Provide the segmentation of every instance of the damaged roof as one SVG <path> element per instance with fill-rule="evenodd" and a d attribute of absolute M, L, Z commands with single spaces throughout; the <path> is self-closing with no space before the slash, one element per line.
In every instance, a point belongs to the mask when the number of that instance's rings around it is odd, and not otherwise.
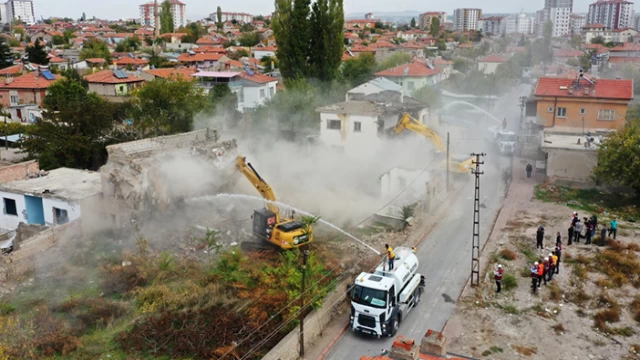
<path fill-rule="evenodd" d="M 100 173 L 91 171 L 67 168 L 60 168 L 49 171 L 47 175 L 37 178 L 14 181 L 0 184 L 0 191 L 17 194 L 31 195 L 36 197 L 66 200 L 79 201 L 98 194 L 102 193 L 101 178 Z"/>
<path fill-rule="evenodd" d="M 326 113 L 353 115 L 376 116 L 383 114 L 383 109 L 378 105 L 370 101 L 349 101 L 347 102 L 343 102 L 337 103 L 322 107 L 316 109 L 317 112 Z"/>

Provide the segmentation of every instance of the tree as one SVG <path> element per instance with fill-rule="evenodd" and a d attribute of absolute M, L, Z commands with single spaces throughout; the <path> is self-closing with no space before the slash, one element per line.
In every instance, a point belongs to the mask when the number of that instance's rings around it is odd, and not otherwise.
<path fill-rule="evenodd" d="M 235 93 L 234 94 L 226 84 L 219 84 L 209 91 L 209 104 L 211 113 L 217 117 L 223 119 L 225 128 L 232 128 L 237 127 L 238 123 L 241 118 L 241 114 L 238 110 L 238 99 Z"/>
<path fill-rule="evenodd" d="M 174 27 L 173 16 L 171 12 L 171 3 L 169 0 L 165 0 L 161 5 L 160 24 L 161 33 L 174 33 Z"/>
<path fill-rule="evenodd" d="M 252 33 L 246 33 L 240 36 L 237 40 L 240 45 L 241 46 L 248 47 L 252 47 L 256 45 L 261 42 L 260 41 L 261 39 L 259 34 L 255 32 L 250 32 Z"/>
<path fill-rule="evenodd" d="M 255 31 L 255 28 L 249 23 L 245 23 L 240 27 L 240 31 L 244 33 L 247 33 Z"/>
<path fill-rule="evenodd" d="M 86 14 L 84 11 L 82 14 L 81 21 L 86 21 Z"/>
<path fill-rule="evenodd" d="M 80 53 L 81 60 L 92 58 L 104 58 L 109 64 L 111 61 L 111 55 L 109 49 L 105 43 L 97 39 L 91 39 L 84 42 L 83 48 Z"/>
<path fill-rule="evenodd" d="M 581 48 L 582 44 L 582 37 L 579 35 L 574 35 L 572 36 L 571 37 L 569 43 L 571 47 L 577 49 Z"/>
<path fill-rule="evenodd" d="M 428 105 L 431 112 L 439 108 L 441 103 L 441 99 L 440 94 L 437 89 L 430 86 L 424 86 L 413 93 L 413 97 L 424 104 Z"/>
<path fill-rule="evenodd" d="M 374 27 L 376 29 L 384 29 L 384 23 L 381 21 L 379 20 L 375 22 Z"/>
<path fill-rule="evenodd" d="M 544 24 L 543 31 L 543 38 L 546 44 L 550 46 L 551 45 L 551 41 L 553 34 L 553 24 L 551 20 L 547 20 Z"/>
<path fill-rule="evenodd" d="M 636 118 L 628 120 L 626 127 L 622 130 L 610 134 L 599 147 L 597 151 L 597 165 L 593 170 L 593 175 L 596 180 L 611 184 L 619 184 L 630 187 L 635 190 L 637 196 L 640 196 L 640 162 L 640 121 Z"/>
<path fill-rule="evenodd" d="M 376 61 L 373 54 L 361 54 L 359 57 L 350 59 L 345 61 L 341 69 L 342 71 L 343 78 L 354 87 L 358 86 L 368 81 L 372 78 L 376 65 Z"/>
<path fill-rule="evenodd" d="M 308 74 L 308 67 L 307 58 L 309 54 L 311 31 L 309 24 L 310 8 L 310 0 L 296 0 L 293 4 L 290 21 L 290 28 L 292 36 L 288 39 L 291 44 L 289 58 L 292 75 L 291 78 L 300 78 Z M 277 37 L 275 42 L 278 42 Z"/>
<path fill-rule="evenodd" d="M 579 67 L 580 65 L 580 61 L 575 58 L 571 58 L 566 61 L 566 65 L 573 67 Z"/>
<path fill-rule="evenodd" d="M 63 45 L 69 42 L 61 35 L 55 35 L 52 37 L 52 41 L 53 45 Z"/>
<path fill-rule="evenodd" d="M 260 59 L 261 65 L 265 68 L 264 71 L 265 73 L 269 73 L 269 72 L 273 71 L 274 65 L 273 67 L 274 60 L 272 57 L 268 56 L 264 56 Z"/>
<path fill-rule="evenodd" d="M 414 16 L 411 20 L 410 25 L 411 28 L 415 28 L 416 26 L 416 21 Z"/>
<path fill-rule="evenodd" d="M 132 36 L 132 37 L 125 38 L 125 39 L 116 45 L 115 51 L 118 52 L 132 52 L 138 50 L 140 47 L 142 42 L 141 42 L 140 38 L 136 36 Z"/>
<path fill-rule="evenodd" d="M 219 30 L 223 29 L 222 15 L 222 11 L 220 6 L 217 7 L 217 13 L 216 11 L 217 17 L 217 24 L 216 22 L 217 27 Z"/>
<path fill-rule="evenodd" d="M 3 69 L 13 65 L 13 56 L 11 50 L 9 46 L 4 38 L 0 38 L 0 69 Z"/>
<path fill-rule="evenodd" d="M 522 47 L 526 46 L 527 44 L 527 42 L 525 38 L 524 34 L 522 34 L 517 44 L 517 46 Z"/>
<path fill-rule="evenodd" d="M 38 159 L 41 168 L 46 170 L 61 167 L 67 167 L 96 170 L 106 161 L 106 153 L 105 146 L 110 143 L 109 136 L 113 128 L 113 106 L 98 95 L 90 92 L 74 79 L 61 79 L 48 87 L 46 96 L 43 102 L 44 111 L 42 120 L 33 125 L 29 132 L 29 136 L 24 138 L 21 145 L 31 157 Z"/>
<path fill-rule="evenodd" d="M 88 89 L 88 82 L 84 77 L 80 75 L 76 69 L 72 68 L 68 68 L 68 69 L 63 71 L 61 74 L 65 79 L 67 79 L 75 81 L 85 88 L 86 89 Z"/>
<path fill-rule="evenodd" d="M 601 36 L 597 36 L 591 39 L 591 44 L 597 44 L 604 45 L 605 43 L 605 41 L 603 37 Z"/>
<path fill-rule="evenodd" d="M 377 71 L 379 71 L 395 67 L 404 64 L 409 63 L 413 57 L 409 54 L 404 52 L 397 52 L 390 56 L 377 66 Z"/>
<path fill-rule="evenodd" d="M 134 128 L 144 137 L 157 136 L 191 131 L 194 116 L 207 108 L 206 97 L 194 81 L 180 77 L 175 79 L 166 79 L 158 78 L 151 81 L 133 92 L 131 112 L 134 122 Z"/>
<path fill-rule="evenodd" d="M 25 51 L 28 56 L 29 61 L 36 64 L 43 65 L 47 65 L 49 62 L 48 54 L 45 50 L 43 43 L 40 41 L 36 40 L 33 46 L 28 46 Z"/>
<path fill-rule="evenodd" d="M 592 65 L 592 54 L 591 52 L 587 52 L 580 58 L 580 62 L 579 66 L 585 71 L 589 71 L 591 69 Z"/>
<path fill-rule="evenodd" d="M 440 28 L 441 24 L 440 25 L 440 20 L 438 17 L 434 17 L 431 19 L 430 28 L 429 30 L 431 35 L 434 38 L 438 36 L 440 32 Z"/>

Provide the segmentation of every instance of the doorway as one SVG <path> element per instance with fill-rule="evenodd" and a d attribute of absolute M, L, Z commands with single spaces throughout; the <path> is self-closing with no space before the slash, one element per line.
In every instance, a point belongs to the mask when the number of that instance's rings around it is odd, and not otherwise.
<path fill-rule="evenodd" d="M 42 198 L 26 195 L 25 196 L 25 200 L 27 220 L 27 224 L 35 224 L 44 225 L 45 223 L 44 211 Z"/>

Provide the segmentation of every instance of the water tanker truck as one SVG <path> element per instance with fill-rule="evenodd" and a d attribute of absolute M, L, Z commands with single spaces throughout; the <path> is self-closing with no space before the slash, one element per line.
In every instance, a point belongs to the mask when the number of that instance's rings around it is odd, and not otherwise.
<path fill-rule="evenodd" d="M 401 247 L 396 249 L 394 269 L 388 271 L 386 259 L 371 273 L 362 272 L 356 279 L 350 290 L 351 305 L 350 324 L 353 331 L 373 336 L 395 336 L 398 330 L 399 325 L 413 307 L 417 305 L 425 285 L 425 278 L 417 272 L 419 264 L 417 256 L 412 249 Z"/>

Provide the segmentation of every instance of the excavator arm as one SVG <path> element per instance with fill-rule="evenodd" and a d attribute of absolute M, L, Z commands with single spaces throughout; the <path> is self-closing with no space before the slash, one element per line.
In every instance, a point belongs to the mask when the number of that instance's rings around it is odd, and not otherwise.
<path fill-rule="evenodd" d="M 407 129 L 425 137 L 433 143 L 439 153 L 445 152 L 446 150 L 441 138 L 436 132 L 412 117 L 409 113 L 405 113 L 403 117 L 398 122 L 394 127 L 395 134 L 400 134 L 406 129 Z M 473 160 L 473 158 L 462 161 L 451 161 L 451 171 L 459 173 L 470 173 Z"/>
<path fill-rule="evenodd" d="M 260 192 L 264 199 L 268 201 L 266 205 L 267 209 L 275 214 L 276 214 L 276 223 L 280 223 L 281 219 L 278 207 L 272 202 L 276 200 L 275 194 L 269 184 L 265 182 L 251 164 L 252 163 L 247 163 L 245 157 L 238 156 L 236 160 L 236 169 L 243 174 L 256 189 Z"/>

